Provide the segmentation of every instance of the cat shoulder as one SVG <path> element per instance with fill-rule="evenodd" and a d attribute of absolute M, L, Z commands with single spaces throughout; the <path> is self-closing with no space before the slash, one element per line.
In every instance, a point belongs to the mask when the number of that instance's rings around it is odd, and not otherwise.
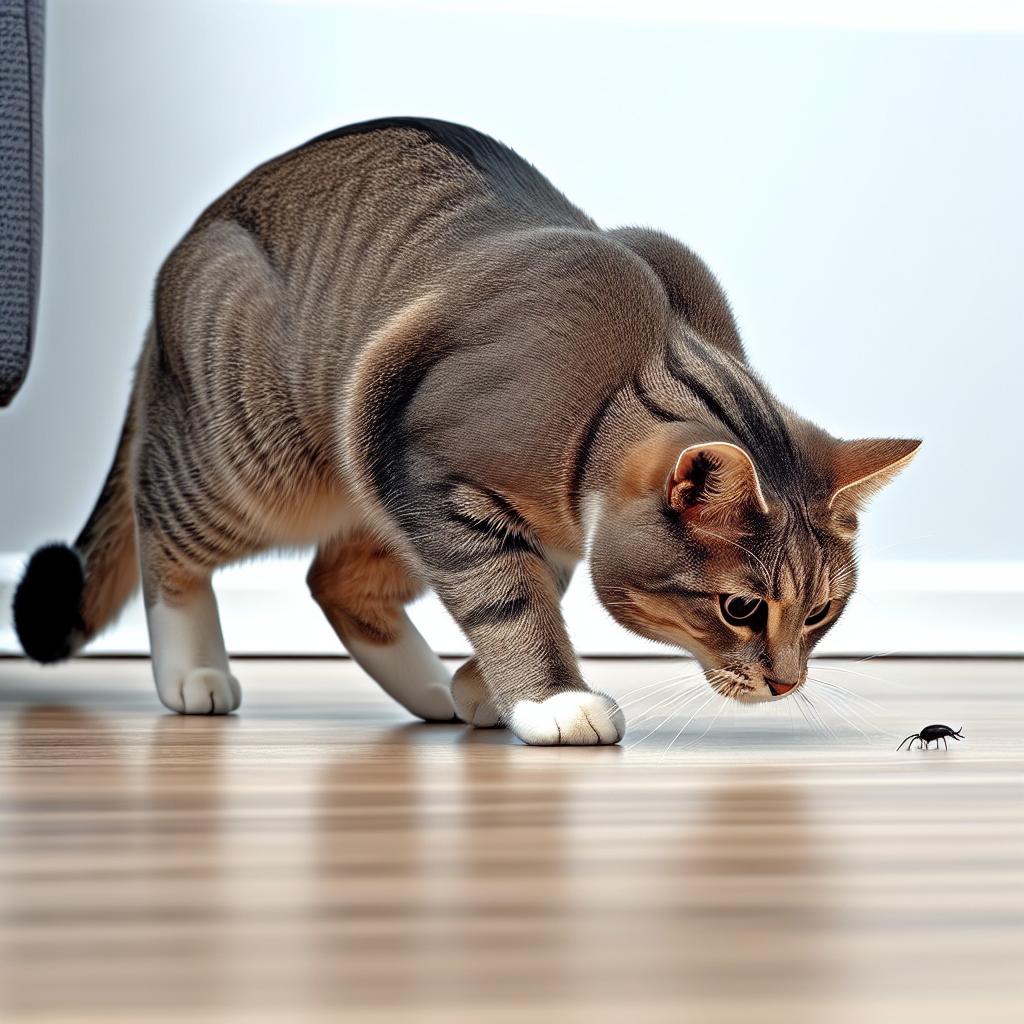
<path fill-rule="evenodd" d="M 746 359 L 733 314 L 724 290 L 715 276 L 697 254 L 671 236 L 649 228 L 624 227 L 606 232 L 608 236 L 634 252 L 650 266 L 662 283 L 673 311 L 698 335 L 741 361 Z"/>

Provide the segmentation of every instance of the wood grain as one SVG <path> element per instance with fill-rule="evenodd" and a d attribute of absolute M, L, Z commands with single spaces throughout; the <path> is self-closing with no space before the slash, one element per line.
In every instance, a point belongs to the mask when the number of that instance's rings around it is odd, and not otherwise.
<path fill-rule="evenodd" d="M 1021 661 L 885 661 L 817 665 L 808 724 L 791 698 L 761 709 L 711 704 L 685 725 L 708 691 L 691 686 L 692 662 L 592 660 L 585 669 L 596 685 L 629 701 L 633 726 L 621 748 L 527 749 L 506 732 L 416 724 L 347 661 L 239 661 L 235 666 L 247 696 L 239 714 L 225 718 L 186 718 L 165 713 L 155 701 L 147 661 L 84 659 L 53 670 L 5 659 L 0 669 L 0 1021 L 20 1022 L 378 1022 L 635 1021 L 818 1024 L 956 1019 L 966 1022 L 1019 1022 L 1024 1016 L 1024 695 Z M 935 721 L 963 728 L 965 740 L 946 751 L 894 752 L 901 737 Z"/>

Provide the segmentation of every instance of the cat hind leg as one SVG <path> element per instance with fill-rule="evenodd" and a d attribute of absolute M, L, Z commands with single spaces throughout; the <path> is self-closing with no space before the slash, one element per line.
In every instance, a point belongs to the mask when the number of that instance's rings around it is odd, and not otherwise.
<path fill-rule="evenodd" d="M 174 588 L 173 597 L 166 588 L 153 585 L 143 565 L 147 621 L 150 635 L 152 664 L 158 696 L 167 708 L 183 714 L 227 714 L 237 709 L 241 702 L 241 688 L 236 678 L 231 674 L 220 624 L 216 600 L 210 577 L 200 577 L 189 581 L 190 586 Z"/>
<path fill-rule="evenodd" d="M 320 548 L 306 578 L 313 596 L 352 657 L 392 697 L 413 714 L 427 721 L 451 721 L 457 717 L 451 694 L 451 675 L 406 614 L 404 605 L 419 595 L 423 586 L 411 578 L 401 560 L 374 537 L 361 531 L 341 537 Z"/>

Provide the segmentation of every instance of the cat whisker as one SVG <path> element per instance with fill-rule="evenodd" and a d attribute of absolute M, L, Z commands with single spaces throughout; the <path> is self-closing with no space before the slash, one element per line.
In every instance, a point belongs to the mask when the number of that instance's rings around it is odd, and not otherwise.
<path fill-rule="evenodd" d="M 801 692 L 797 691 L 794 695 L 794 704 L 800 712 L 805 721 L 815 735 L 820 737 L 821 735 L 818 725 L 809 715 L 806 703 Z"/>
<path fill-rule="evenodd" d="M 664 678 L 651 685 L 663 689 L 670 686 L 676 686 L 681 684 L 687 687 L 704 684 L 706 681 L 703 673 L 680 673 L 674 676 Z M 627 697 L 643 688 L 635 688 L 634 690 L 628 691 L 620 696 Z M 654 693 L 652 692 L 642 696 L 650 697 L 654 697 Z"/>
<path fill-rule="evenodd" d="M 826 693 L 819 693 L 818 695 L 825 705 L 848 725 L 866 739 L 869 738 L 867 733 L 860 729 L 845 712 L 847 712 L 858 719 L 870 728 L 876 731 L 880 731 L 875 725 L 854 710 L 849 708 L 844 708 L 835 701 L 830 698 Z M 821 682 L 816 680 L 810 680 L 813 682 Z"/>
<path fill-rule="evenodd" d="M 667 710 L 667 712 L 659 716 L 657 722 L 654 727 L 645 732 L 645 734 L 638 739 L 632 742 L 627 748 L 627 751 L 638 745 L 648 740 L 681 712 L 686 705 L 692 701 L 688 700 L 679 703 Z"/>
<path fill-rule="evenodd" d="M 645 721 L 656 713 L 663 706 L 671 703 L 683 694 L 691 692 L 689 688 L 681 692 L 677 691 L 664 698 L 644 711 L 638 722 Z"/>
<path fill-rule="evenodd" d="M 814 668 L 816 672 L 824 671 L 845 673 L 855 675 L 857 677 L 879 682 L 890 682 L 878 676 L 866 673 L 856 671 L 847 667 L 815 660 L 814 663 Z"/>
<path fill-rule="evenodd" d="M 673 713 L 691 700 L 706 692 L 703 686 L 692 686 L 661 701 L 646 711 L 631 724 L 634 728 L 647 722 L 657 715 L 658 710 L 666 705 L 674 705 L 667 714 Z"/>
<path fill-rule="evenodd" d="M 733 712 L 738 705 L 731 701 L 724 701 L 716 712 L 711 721 L 702 733 L 693 740 L 678 749 L 686 749 L 694 745 L 704 738 L 712 729 L 723 711 L 727 708 Z"/>
<path fill-rule="evenodd" d="M 660 729 L 663 724 L 671 719 L 674 714 L 682 707 L 685 701 L 670 708 L 658 717 L 656 724 L 640 738 L 629 745 L 627 750 L 646 740 Z M 631 726 L 634 730 L 638 724 L 644 724 L 645 720 L 641 719 L 639 723 L 630 723 L 627 729 L 627 734 Z"/>
<path fill-rule="evenodd" d="M 815 677 L 808 676 L 808 679 L 817 685 L 825 688 L 836 695 L 862 705 L 866 705 L 877 711 L 884 710 L 877 704 L 847 688 L 835 683 Z"/>
<path fill-rule="evenodd" d="M 818 672 L 827 670 L 852 675 L 858 678 L 868 680 L 901 689 L 911 689 L 912 685 L 895 679 L 882 677 L 867 673 L 858 672 L 849 668 L 834 666 L 816 666 L 814 671 Z"/>
<path fill-rule="evenodd" d="M 898 652 L 894 649 L 889 651 L 867 656 L 853 663 L 858 664 L 863 664 L 876 659 L 888 657 Z"/>
<path fill-rule="evenodd" d="M 657 724 L 641 738 L 631 743 L 627 749 L 631 749 L 639 743 L 647 739 L 657 731 L 668 720 L 688 704 L 703 694 L 699 692 L 685 691 L 664 714 L 660 716 Z M 646 716 L 631 724 L 633 728 L 650 720 L 650 716 Z"/>
<path fill-rule="evenodd" d="M 838 737 L 828 724 L 822 717 L 810 697 L 801 689 L 796 694 L 800 701 L 802 710 L 805 707 L 810 716 L 808 719 L 809 725 L 812 719 L 833 739 L 838 741 Z"/>
<path fill-rule="evenodd" d="M 835 739 L 836 738 L 834 733 L 822 717 L 818 711 L 816 705 L 810 696 L 805 691 L 801 691 L 802 697 L 816 717 Z"/>
<path fill-rule="evenodd" d="M 693 745 L 703 739 L 711 729 L 723 711 L 731 703 L 724 697 L 722 703 L 716 712 L 711 721 L 700 736 L 690 742 L 679 749 L 685 749 Z M 700 708 L 694 714 L 675 735 L 663 754 L 658 764 L 662 762 L 686 727 L 690 724 L 699 712 Z"/>
<path fill-rule="evenodd" d="M 920 534 L 912 537 L 908 537 L 880 546 L 874 546 L 866 547 L 858 551 L 859 557 L 872 557 L 883 552 L 899 546 L 919 540 L 929 538 L 929 534 Z"/>
<path fill-rule="evenodd" d="M 629 701 L 625 701 L 620 698 L 616 699 L 621 710 L 644 700 L 650 699 L 670 688 L 675 687 L 679 680 L 674 680 L 649 693 L 643 694 Z"/>
<path fill-rule="evenodd" d="M 639 685 L 617 696 L 617 700 L 621 701 L 623 699 L 641 691 L 661 686 L 665 684 L 673 684 L 680 681 L 685 678 L 685 674 L 681 673 L 673 676 L 666 677 L 647 683 Z"/>
<path fill-rule="evenodd" d="M 832 705 L 841 707 L 857 714 L 872 712 L 880 713 L 884 710 L 878 705 L 844 688 L 834 686 L 827 681 L 814 678 L 809 680 L 814 684 L 816 693 Z"/>
<path fill-rule="evenodd" d="M 870 604 L 874 610 L 880 612 L 880 607 L 875 599 L 863 591 L 859 591 L 858 595 L 861 601 L 865 601 Z"/>
<path fill-rule="evenodd" d="M 669 745 L 670 746 L 693 720 L 695 719 L 702 709 L 708 705 L 710 702 L 721 695 L 713 692 L 693 713 L 687 720 L 680 729 Z M 662 760 L 664 755 L 663 753 Z"/>

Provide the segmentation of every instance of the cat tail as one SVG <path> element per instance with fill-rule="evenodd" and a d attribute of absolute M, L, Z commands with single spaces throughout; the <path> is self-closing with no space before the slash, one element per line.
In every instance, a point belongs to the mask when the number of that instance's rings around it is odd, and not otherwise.
<path fill-rule="evenodd" d="M 133 397 L 112 465 L 96 505 L 73 546 L 57 543 L 40 547 L 31 557 L 13 598 L 13 617 L 18 637 L 27 656 L 41 663 L 54 663 L 70 657 L 113 621 L 139 585 L 139 571 L 131 486 L 131 454 L 135 425 L 135 401 Z"/>

